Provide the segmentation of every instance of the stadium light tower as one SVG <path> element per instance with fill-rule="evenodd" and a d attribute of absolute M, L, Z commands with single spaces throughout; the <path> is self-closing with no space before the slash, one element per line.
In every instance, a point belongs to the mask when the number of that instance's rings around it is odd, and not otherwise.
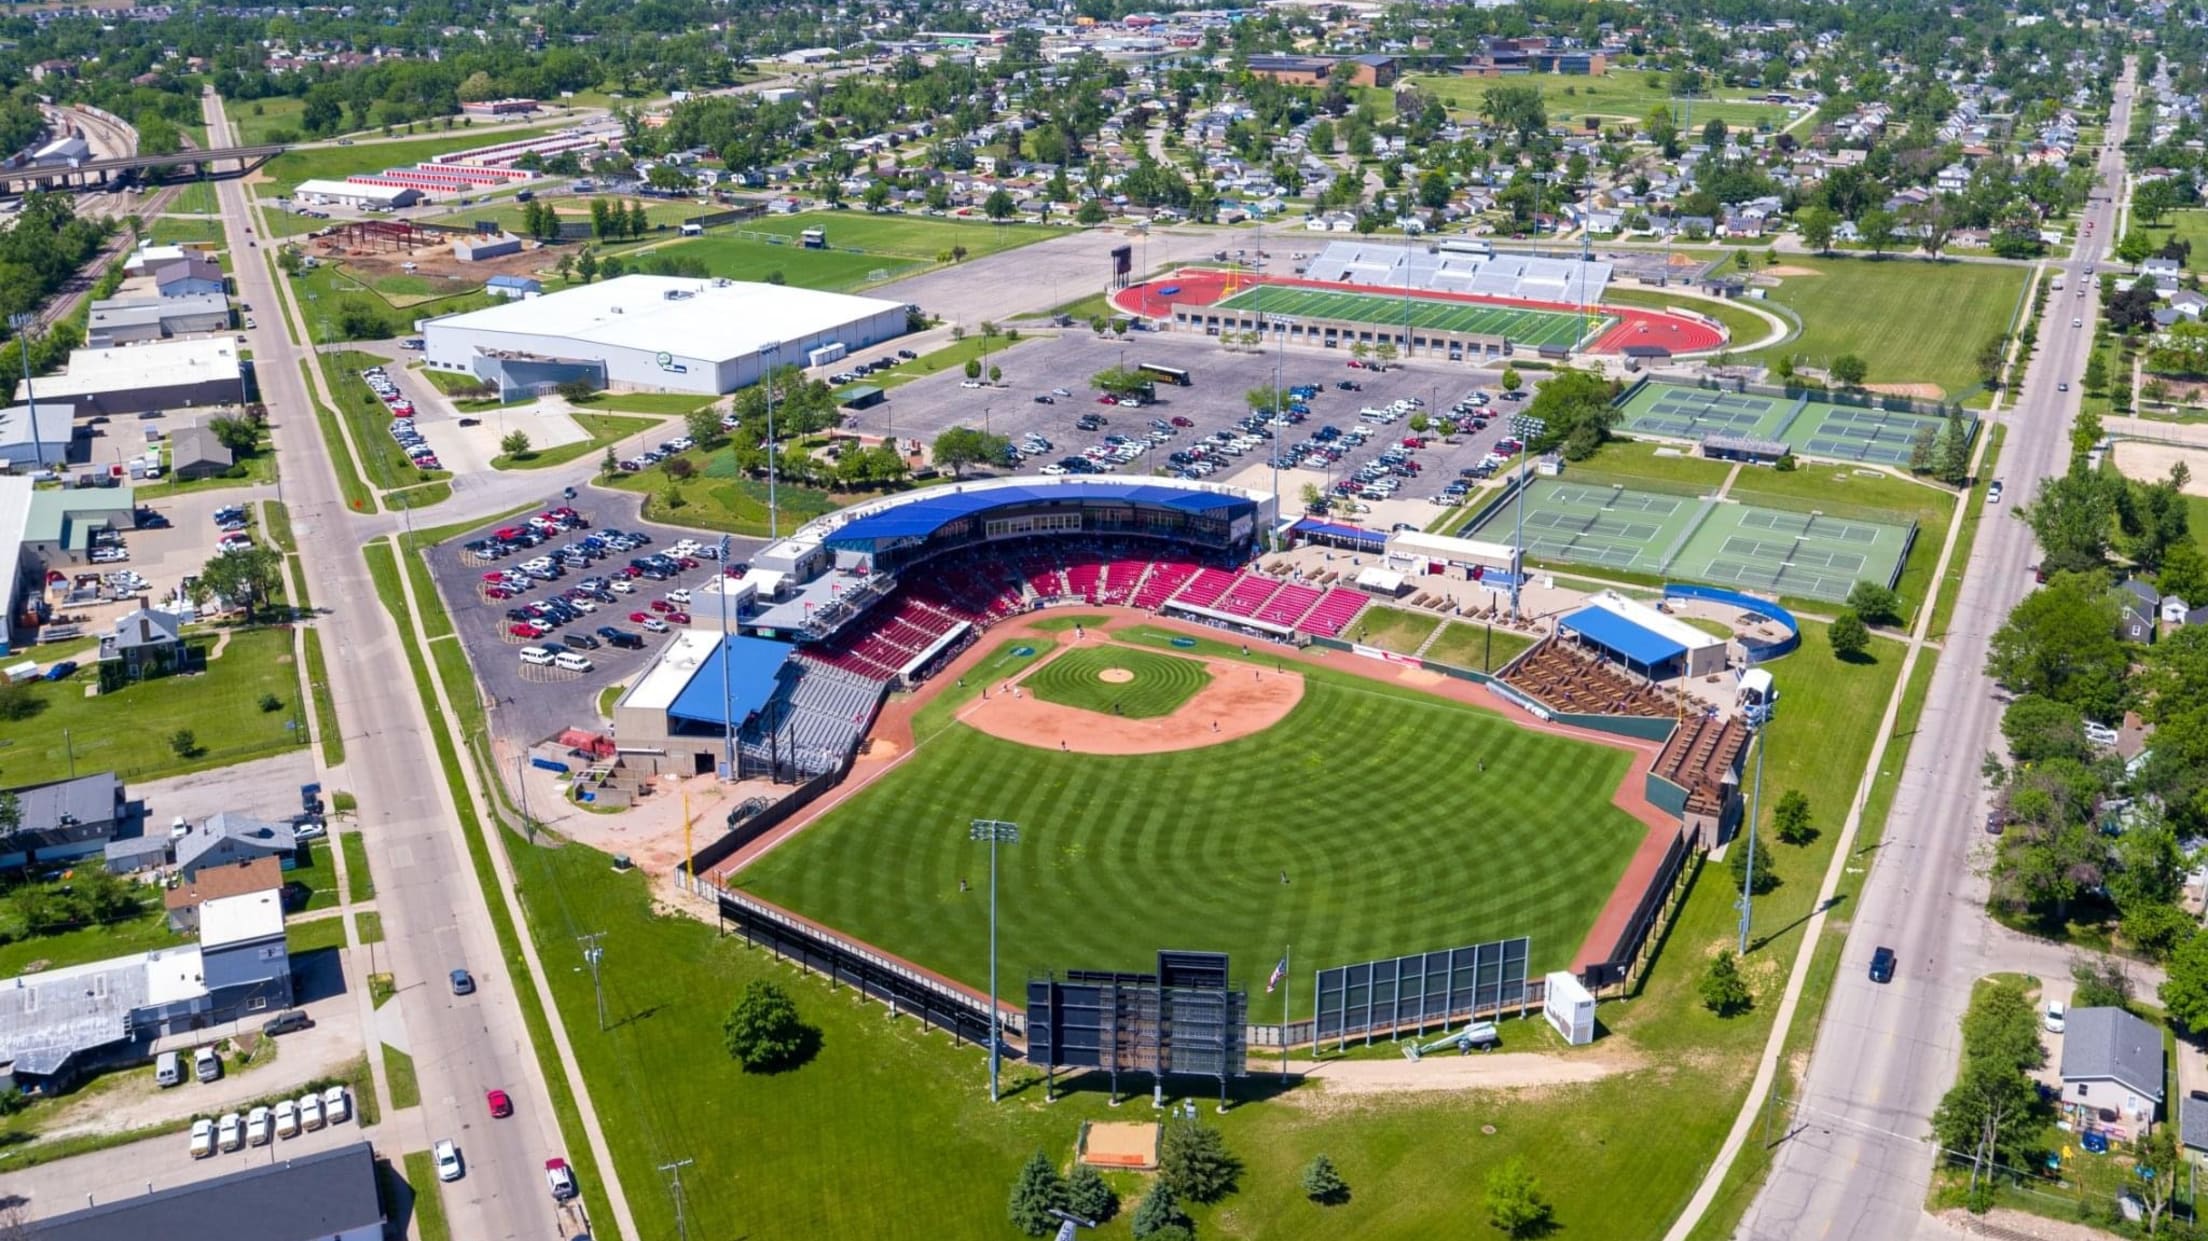
<path fill-rule="evenodd" d="M 766 386 L 767 460 L 769 471 L 769 493 L 770 543 L 779 541 L 776 485 L 778 470 L 778 455 L 774 432 L 774 390 L 771 359 L 777 358 L 781 347 L 779 342 L 768 342 L 760 347 L 761 365 L 761 380 Z"/>
<path fill-rule="evenodd" d="M 1276 420 L 1281 418 L 1285 409 L 1284 364 L 1285 343 L 1289 331 L 1297 321 L 1289 316 L 1275 315 L 1272 320 L 1276 333 L 1275 399 L 1273 413 Z M 1281 503 L 1279 483 L 1280 459 L 1280 437 L 1276 433 L 1271 439 L 1272 490 L 1275 503 L 1274 526 L 1278 529 L 1281 516 Z"/>
<path fill-rule="evenodd" d="M 1020 838 L 1018 825 L 1007 821 L 977 819 L 970 822 L 970 839 L 990 843 L 990 941 L 989 1050 L 990 1098 L 993 1104 L 1000 1099 L 1001 1023 L 998 1005 L 997 938 L 998 844 L 1017 844 Z"/>
<path fill-rule="evenodd" d="M 1768 729 L 1777 695 L 1774 689 L 1763 701 L 1751 705 L 1745 714 L 1755 747 L 1756 769 L 1746 831 L 1747 855 L 1741 893 L 1738 904 L 1741 915 L 1738 936 L 1738 955 L 1746 956 L 1752 920 L 1752 903 L 1761 792 Z"/>
<path fill-rule="evenodd" d="M 724 770 L 723 779 L 733 781 L 737 778 L 731 682 L 727 644 L 729 639 L 728 578 L 726 569 L 731 551 L 731 537 L 725 534 L 718 539 L 716 563 L 716 586 L 720 597 L 721 663 L 721 687 L 723 692 Z"/>
<path fill-rule="evenodd" d="M 19 312 L 8 316 L 8 324 L 15 333 L 22 365 L 25 399 L 28 410 L 34 447 L 33 469 L 44 469 L 43 450 L 37 418 L 37 410 L 29 365 L 30 331 L 37 323 L 37 316 L 29 312 Z"/>

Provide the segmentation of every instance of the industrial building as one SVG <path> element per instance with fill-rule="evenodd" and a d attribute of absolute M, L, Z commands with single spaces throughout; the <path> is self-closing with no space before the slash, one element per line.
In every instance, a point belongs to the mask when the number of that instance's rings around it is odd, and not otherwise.
<path fill-rule="evenodd" d="M 247 365 L 241 362 L 237 345 L 228 336 L 152 343 L 130 347 L 88 348 L 73 350 L 65 373 L 18 384 L 16 398 L 23 401 L 34 390 L 41 404 L 50 400 L 73 404 L 81 415 L 135 414 L 147 411 L 244 403 L 250 399 Z"/>
<path fill-rule="evenodd" d="M 227 330 L 232 325 L 228 299 L 221 291 L 152 298 L 117 298 L 92 302 L 86 327 L 88 346 L 96 349 Z"/>
<path fill-rule="evenodd" d="M 308 179 L 297 184 L 292 191 L 293 199 L 324 205 L 335 205 L 356 208 L 397 208 L 411 206 L 421 199 L 420 191 L 411 187 L 322 179 Z"/>
<path fill-rule="evenodd" d="M 760 283 L 633 275 L 429 321 L 423 330 L 425 365 L 506 386 L 501 377 L 511 363 L 538 364 L 563 360 L 602 361 L 604 383 L 645 389 L 720 394 L 750 385 L 773 365 L 803 365 L 808 351 L 836 343 L 858 351 L 907 331 L 907 308 L 903 303 Z"/>
<path fill-rule="evenodd" d="M 15 628 L 39 625 L 37 602 L 42 599 L 42 585 L 48 571 L 65 572 L 80 566 L 89 567 L 92 536 L 101 529 L 130 529 L 134 523 L 134 492 L 128 487 L 88 488 L 35 491 L 30 477 L 0 475 L 0 603 L 4 603 L 7 625 L 0 627 L 0 655 L 12 650 L 10 634 Z"/>
<path fill-rule="evenodd" d="M 73 438 L 74 407 L 68 402 L 40 399 L 34 406 L 18 405 L 0 409 L 0 470 L 27 470 L 64 464 Z"/>
<path fill-rule="evenodd" d="M 364 1141 L 313 1154 L 273 1156 L 264 1164 L 154 1192 L 125 1197 L 29 1223 L 26 1235 L 45 1241 L 109 1241 L 157 1237 L 169 1241 L 380 1241 L 386 1227 L 373 1147 Z M 132 1193 L 134 1188 L 120 1185 L 111 1193 Z"/>

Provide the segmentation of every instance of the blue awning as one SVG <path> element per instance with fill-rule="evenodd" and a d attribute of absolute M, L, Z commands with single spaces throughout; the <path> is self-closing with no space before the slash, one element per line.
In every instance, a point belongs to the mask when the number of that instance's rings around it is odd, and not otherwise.
<path fill-rule="evenodd" d="M 668 709 L 669 718 L 695 724 L 718 727 L 723 721 L 723 661 L 727 663 L 729 716 L 739 726 L 771 700 L 778 689 L 780 674 L 792 650 L 788 644 L 771 640 L 731 635 L 721 648 L 708 655 Z"/>
<path fill-rule="evenodd" d="M 1147 484 L 1087 482 L 1043 485 L 994 487 L 963 492 L 933 494 L 851 522 L 828 536 L 829 545 L 869 550 L 876 541 L 895 538 L 926 538 L 951 522 L 983 512 L 1014 506 L 1111 501 L 1195 513 L 1225 514 L 1237 511 L 1254 511 L 1255 503 L 1244 496 Z"/>
<path fill-rule="evenodd" d="M 1291 533 L 1299 535 L 1325 537 L 1370 545 L 1376 548 L 1384 548 L 1388 537 L 1383 533 L 1349 525 L 1305 518 L 1293 523 Z"/>
<path fill-rule="evenodd" d="M 1647 669 L 1685 654 L 1686 647 L 1612 612 L 1596 607 L 1588 607 L 1561 619 L 1560 628 L 1578 633 L 1588 640 L 1609 650 L 1630 663 Z"/>

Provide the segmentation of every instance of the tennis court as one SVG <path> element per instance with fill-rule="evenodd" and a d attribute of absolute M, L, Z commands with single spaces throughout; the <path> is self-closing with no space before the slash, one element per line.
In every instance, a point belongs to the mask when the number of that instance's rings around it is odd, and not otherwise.
<path fill-rule="evenodd" d="M 1218 302 L 1220 309 L 1347 322 L 1460 334 L 1504 337 L 1516 344 L 1537 348 L 1551 346 L 1576 347 L 1599 336 L 1620 322 L 1614 317 L 1415 296 L 1369 294 L 1275 285 L 1257 285 Z"/>
<path fill-rule="evenodd" d="M 1915 532 L 1915 525 L 1734 504 L 1717 505 L 1667 567 L 1672 575 L 1728 586 L 1834 602 L 1843 601 L 1856 582 L 1868 579 L 1890 587 L 1897 579 Z"/>
<path fill-rule="evenodd" d="M 1533 479 L 1527 486 L 1524 502 L 1524 551 L 1529 557 L 1651 574 L 1662 572 L 1665 558 L 1692 527 L 1703 502 L 1697 498 L 1555 479 Z M 1503 504 L 1467 536 L 1508 544 L 1515 540 L 1518 520 L 1516 504 Z"/>
<path fill-rule="evenodd" d="M 1842 404 L 1822 399 L 1807 391 L 1791 397 L 1741 392 L 1651 381 L 1634 388 L 1620 404 L 1621 427 L 1630 432 L 1696 441 L 1713 434 L 1782 440 L 1797 454 L 1827 459 L 1906 467 L 1919 437 L 1930 427 L 1936 438 L 1957 432 L 1969 437 L 1977 432 L 1976 419 L 1965 413 L 1952 420 L 1940 414 Z"/>

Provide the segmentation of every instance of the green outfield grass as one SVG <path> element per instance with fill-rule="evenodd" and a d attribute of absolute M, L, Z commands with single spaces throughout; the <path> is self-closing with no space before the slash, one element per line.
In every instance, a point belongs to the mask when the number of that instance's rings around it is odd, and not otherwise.
<path fill-rule="evenodd" d="M 1602 315 L 1591 326 L 1587 317 L 1576 314 L 1424 297 L 1409 298 L 1276 285 L 1258 285 L 1219 302 L 1219 309 L 1400 327 L 1406 323 L 1405 302 L 1409 301 L 1408 321 L 1411 327 L 1442 332 L 1503 336 L 1525 346 L 1576 345 L 1614 327 L 1618 320 Z"/>
<path fill-rule="evenodd" d="M 778 272 L 786 283 L 799 287 L 832 290 L 850 288 L 867 283 L 878 270 L 892 277 L 920 265 L 918 260 L 836 250 L 815 250 L 727 235 L 711 235 L 665 246 L 653 252 L 673 258 L 701 260 L 713 276 L 742 281 L 766 281 Z"/>
<path fill-rule="evenodd" d="M 1106 714 L 1137 718 L 1153 718 L 1171 714 L 1210 683 L 1211 676 L 1198 661 L 1115 645 L 1076 648 L 1057 658 L 1022 683 L 1041 700 Z M 1124 674 L 1132 680 L 1106 680 L 1107 672 Z"/>
<path fill-rule="evenodd" d="M 740 886 L 949 975 L 976 984 L 987 981 L 987 903 L 978 884 L 962 893 L 959 880 L 983 873 L 990 863 L 967 838 L 966 822 L 980 815 L 1020 822 L 1024 840 L 1002 853 L 1004 966 L 1015 976 L 1047 968 L 1141 969 L 1160 946 L 1227 950 L 1254 984 L 1286 942 L 1312 967 L 1530 934 L 1535 971 L 1566 966 L 1644 833 L 1608 801 L 1627 767 L 1623 752 L 1523 730 L 1501 716 L 1327 669 L 1309 669 L 1304 699 L 1278 727 L 1228 744 L 1168 754 L 1108 758 L 1025 746 L 950 723 L 932 734 L 916 720 L 922 740 L 915 756 L 737 877 Z M 1234 647 L 1207 643 L 1206 652 L 1233 658 Z M 1478 808 L 1471 818 L 1439 807 Z"/>
<path fill-rule="evenodd" d="M 1818 275 L 1785 277 L 1768 298 L 1796 310 L 1803 323 L 1803 334 L 1786 344 L 1751 356 L 1769 365 L 1784 353 L 1819 368 L 1848 353 L 1868 362 L 1868 383 L 1932 383 L 1955 399 L 1980 387 L 1975 357 L 1984 342 L 2007 331 L 2025 284 L 2026 268 L 2006 265 L 1788 256 L 1788 266 L 1816 269 Z"/>

